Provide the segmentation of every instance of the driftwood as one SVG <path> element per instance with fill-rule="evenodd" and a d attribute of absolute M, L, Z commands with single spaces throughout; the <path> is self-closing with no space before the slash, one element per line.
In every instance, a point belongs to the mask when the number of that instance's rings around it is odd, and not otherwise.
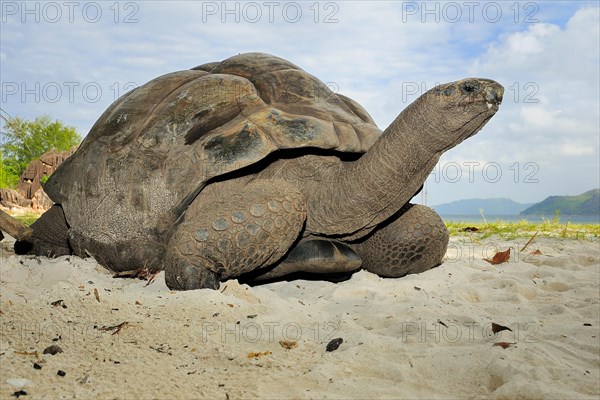
<path fill-rule="evenodd" d="M 18 240 L 27 240 L 33 233 L 32 229 L 27 226 L 5 212 L 0 209 L 0 230 L 5 232 Z"/>

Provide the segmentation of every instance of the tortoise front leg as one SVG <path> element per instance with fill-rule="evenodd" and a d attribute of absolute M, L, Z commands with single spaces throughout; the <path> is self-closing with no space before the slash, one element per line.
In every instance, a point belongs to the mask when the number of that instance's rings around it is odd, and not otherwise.
<path fill-rule="evenodd" d="M 218 289 L 220 280 L 238 277 L 243 274 L 275 263 L 284 256 L 297 239 L 304 225 L 306 214 L 304 198 L 299 191 L 283 180 L 259 180 L 247 184 L 233 180 L 210 184 L 185 211 L 182 221 L 173 234 L 169 244 L 165 262 L 166 282 L 170 289 L 185 290 L 203 288 Z"/>
<path fill-rule="evenodd" d="M 362 268 L 384 277 L 399 277 L 409 274 L 423 272 L 441 264 L 447 248 L 449 236 L 445 225 L 441 218 L 432 209 L 421 205 L 407 204 L 396 214 L 361 242 L 350 245 L 363 260 Z"/>

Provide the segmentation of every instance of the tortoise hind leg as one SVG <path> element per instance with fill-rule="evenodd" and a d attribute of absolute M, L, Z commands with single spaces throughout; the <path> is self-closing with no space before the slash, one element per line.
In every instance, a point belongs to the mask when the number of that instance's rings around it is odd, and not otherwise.
<path fill-rule="evenodd" d="M 407 204 L 385 224 L 362 241 L 350 245 L 363 259 L 363 268 L 384 277 L 400 277 L 408 274 L 424 272 L 441 264 L 447 248 L 449 236 L 444 223 L 438 215 L 432 209 L 421 205 Z"/>
<path fill-rule="evenodd" d="M 26 240 L 22 240 L 15 242 L 14 248 L 16 254 L 32 254 L 53 257 L 72 254 L 68 241 L 68 227 L 62 207 L 59 205 L 54 205 L 30 226 L 34 233 Z"/>
<path fill-rule="evenodd" d="M 245 276 L 243 279 L 249 282 L 260 282 L 267 281 L 300 273 L 324 277 L 331 277 L 345 275 L 349 275 L 360 268 L 362 261 L 358 255 L 349 247 L 342 243 L 330 240 L 316 239 L 312 240 L 301 240 L 273 269 L 258 270 Z"/>

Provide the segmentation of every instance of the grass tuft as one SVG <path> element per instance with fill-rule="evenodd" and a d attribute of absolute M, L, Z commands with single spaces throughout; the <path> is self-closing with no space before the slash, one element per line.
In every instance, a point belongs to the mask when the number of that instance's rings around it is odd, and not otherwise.
<path fill-rule="evenodd" d="M 552 220 L 546 219 L 541 223 L 535 223 L 529 222 L 525 219 L 517 222 L 510 222 L 499 220 L 492 222 L 483 223 L 461 222 L 445 222 L 451 236 L 463 237 L 476 235 L 477 239 L 484 239 L 491 236 L 496 235 L 507 240 L 511 240 L 519 238 L 529 238 L 537 233 L 537 237 L 546 237 L 594 241 L 600 239 L 600 224 L 573 224 L 568 222 L 562 223 L 556 216 Z M 465 232 L 466 227 L 474 227 L 478 229 L 476 232 Z"/>
<path fill-rule="evenodd" d="M 26 213 L 24 214 L 14 215 L 15 219 L 16 219 L 21 222 L 28 226 L 29 226 L 35 222 L 40 216 L 40 214 L 34 213 Z"/>

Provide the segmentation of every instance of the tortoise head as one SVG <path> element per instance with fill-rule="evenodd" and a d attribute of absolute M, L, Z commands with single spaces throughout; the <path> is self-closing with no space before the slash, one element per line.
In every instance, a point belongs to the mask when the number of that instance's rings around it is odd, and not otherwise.
<path fill-rule="evenodd" d="M 469 78 L 457 81 L 439 85 L 422 95 L 414 104 L 420 106 L 416 108 L 427 126 L 431 128 L 427 132 L 430 137 L 427 142 L 431 144 L 439 151 L 445 151 L 455 146 L 467 138 L 477 133 L 498 110 L 503 97 L 504 89 L 500 84 L 492 80 L 477 78 Z"/>

